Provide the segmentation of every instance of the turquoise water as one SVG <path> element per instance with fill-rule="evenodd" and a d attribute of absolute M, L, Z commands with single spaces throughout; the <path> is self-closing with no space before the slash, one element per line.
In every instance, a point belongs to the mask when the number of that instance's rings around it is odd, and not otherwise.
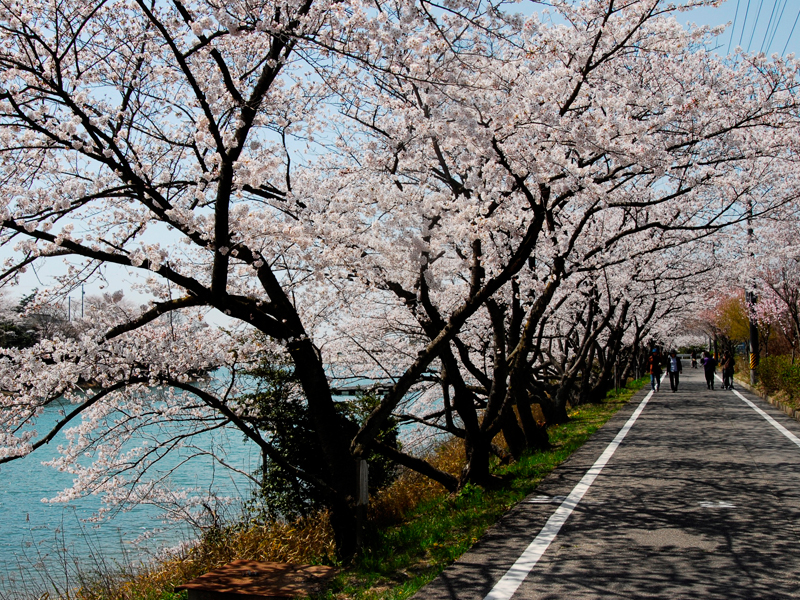
<path fill-rule="evenodd" d="M 40 464 L 57 456 L 56 446 L 67 443 L 62 431 L 51 443 L 25 458 L 0 465 L 0 598 L 17 596 L 12 590 L 19 590 L 36 580 L 53 579 L 62 583 L 77 564 L 83 570 L 140 562 L 164 547 L 174 547 L 192 538 L 195 532 L 188 528 L 163 524 L 161 510 L 152 506 L 138 506 L 127 512 L 118 512 L 100 523 L 86 522 L 102 505 L 100 496 L 90 496 L 62 504 L 43 503 L 41 499 L 54 497 L 61 490 L 71 486 L 73 475 Z M 172 474 L 171 483 L 177 488 L 191 487 L 212 488 L 222 495 L 242 499 L 249 495 L 250 483 L 246 477 L 221 468 L 206 457 L 193 459 Z M 254 444 L 245 442 L 241 433 L 233 429 L 204 435 L 197 443 L 226 453 L 228 463 L 248 473 L 254 472 L 260 463 L 260 456 Z M 41 432 L 59 416 L 57 406 L 43 416 L 36 428 Z M 171 455 L 159 468 L 173 468 L 181 458 Z M 149 532 L 153 532 L 147 540 L 135 541 Z M 227 509 L 233 514 L 237 507 L 233 505 Z"/>

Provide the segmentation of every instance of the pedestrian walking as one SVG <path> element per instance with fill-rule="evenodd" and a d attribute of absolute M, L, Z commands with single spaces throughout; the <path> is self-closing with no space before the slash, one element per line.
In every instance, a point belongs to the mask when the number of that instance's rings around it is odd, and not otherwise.
<path fill-rule="evenodd" d="M 697 361 L 698 357 L 696 351 L 691 352 L 691 364 L 692 368 L 697 368 Z"/>
<path fill-rule="evenodd" d="M 717 360 L 706 351 L 703 354 L 702 362 L 708 389 L 714 390 L 714 383 L 715 371 L 717 364 Z"/>
<path fill-rule="evenodd" d="M 677 392 L 679 381 L 679 376 L 682 371 L 682 363 L 675 350 L 672 350 L 669 354 L 666 367 L 670 380 L 670 386 L 673 393 Z"/>
<path fill-rule="evenodd" d="M 723 356 L 721 367 L 722 372 L 724 389 L 729 390 L 733 390 L 733 384 L 734 366 L 735 364 L 734 359 L 730 351 L 726 351 Z"/>
<path fill-rule="evenodd" d="M 651 378 L 651 387 L 652 391 L 659 391 L 660 387 L 660 381 L 662 373 L 662 357 L 658 349 L 659 348 L 653 348 L 649 358 L 649 370 Z"/>

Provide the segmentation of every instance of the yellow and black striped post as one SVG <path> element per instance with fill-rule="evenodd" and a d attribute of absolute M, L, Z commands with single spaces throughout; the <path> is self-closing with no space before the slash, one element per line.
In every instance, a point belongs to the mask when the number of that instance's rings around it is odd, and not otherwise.
<path fill-rule="evenodd" d="M 759 362 L 759 342 L 758 329 L 752 311 L 757 300 L 755 292 L 746 292 L 746 300 L 748 304 L 749 322 L 750 380 L 751 385 L 756 385 L 758 381 L 758 375 L 757 370 Z"/>

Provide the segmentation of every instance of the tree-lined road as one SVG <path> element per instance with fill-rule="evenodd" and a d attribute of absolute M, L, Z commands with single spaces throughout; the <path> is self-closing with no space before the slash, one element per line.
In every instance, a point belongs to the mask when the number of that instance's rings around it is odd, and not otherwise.
<path fill-rule="evenodd" d="M 759 296 L 759 322 L 772 324 L 785 349 L 799 347 L 800 326 L 788 334 L 800 269 L 797 234 L 800 229 L 800 81 L 796 59 L 710 52 L 718 32 L 680 26 L 694 0 L 570 0 L 536 4 L 522 16 L 516 3 L 456 1 L 442 9 L 425 0 L 324 2 L 319 0 L 202 1 L 25 0 L 6 4 L 0 16 L 0 218 L 1 286 L 12 287 L 30 269 L 39 283 L 26 314 L 9 316 L 6 330 L 29 331 L 31 315 L 53 324 L 0 356 L 0 464 L 40 453 L 59 431 L 76 431 L 60 452 L 57 467 L 75 476 L 61 500 L 100 492 L 111 510 L 151 502 L 204 521 L 215 491 L 178 490 L 160 470 L 164 454 L 191 447 L 226 470 L 226 459 L 196 440 L 229 423 L 257 448 L 261 458 L 249 476 L 272 513 L 305 515 L 314 506 L 328 510 L 338 556 L 345 564 L 358 550 L 359 460 L 377 454 L 456 491 L 465 485 L 490 486 L 491 441 L 502 431 L 512 460 L 547 446 L 547 429 L 530 412 L 531 401 L 541 404 L 548 426 L 564 422 L 567 404 L 602 399 L 616 378 L 634 373 L 653 343 L 676 346 L 674 335 L 735 342 L 716 317 L 750 314 L 737 300 L 744 284 Z M 468 463 L 458 477 L 407 451 L 433 433 L 463 439 Z M 333 393 L 366 381 L 385 386 L 368 412 Z M 398 416 L 416 427 L 403 444 L 386 443 Z M 42 415 L 57 400 L 75 406 L 45 430 Z M 89 289 L 78 320 L 72 312 L 70 297 Z M 196 375 L 214 371 L 214 384 Z"/>
<path fill-rule="evenodd" d="M 785 429 L 783 433 L 732 391 L 707 391 L 701 370 L 685 369 L 679 392 L 671 393 L 667 379 L 658 393 L 653 394 L 597 477 L 576 505 L 572 491 L 602 454 L 641 403 L 649 390 L 641 392 L 574 456 L 543 482 L 536 493 L 515 508 L 467 554 L 415 597 L 421 600 L 503 598 L 528 599 L 648 598 L 794 598 L 800 596 L 800 556 L 796 526 L 800 513 L 800 446 L 791 436 L 800 436 L 800 424 L 742 390 L 736 390 Z M 573 511 L 518 588 L 503 578 L 556 511 Z M 571 498 L 559 509 L 562 498 Z"/>

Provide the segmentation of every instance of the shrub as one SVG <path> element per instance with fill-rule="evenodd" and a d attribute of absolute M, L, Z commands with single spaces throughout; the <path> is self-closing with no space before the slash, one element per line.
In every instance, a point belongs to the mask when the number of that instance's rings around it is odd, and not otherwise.
<path fill-rule="evenodd" d="M 374 526 L 383 526 L 394 523 L 402 519 L 406 513 L 425 501 L 449 494 L 442 485 L 414 471 L 403 469 L 401 474 L 395 482 L 379 491 L 372 496 L 369 508 L 369 521 Z M 427 459 L 437 468 L 458 477 L 466 463 L 463 440 L 451 438 L 439 445 Z"/>
<path fill-rule="evenodd" d="M 314 433 L 315 423 L 291 363 L 285 356 L 265 352 L 260 366 L 248 372 L 254 391 L 236 398 L 247 416 L 242 418 L 255 429 L 262 432 L 274 449 L 295 466 L 321 480 L 325 481 L 324 451 Z M 249 507 L 253 511 L 263 511 L 263 520 L 292 520 L 320 513 L 330 506 L 330 499 L 325 491 L 303 480 L 263 455 L 260 469 L 261 485 L 258 496 Z M 334 405 L 346 428 L 354 436 L 367 417 L 381 401 L 375 394 L 365 393 L 352 397 L 339 399 Z M 369 464 L 370 495 L 390 484 L 396 477 L 397 467 L 392 461 L 373 451 L 365 457 Z M 377 436 L 377 441 L 399 450 L 397 421 L 389 419 Z"/>
<path fill-rule="evenodd" d="M 759 366 L 759 379 L 762 389 L 768 394 L 773 394 L 777 392 L 783 392 L 793 401 L 800 400 L 800 364 L 793 364 L 790 358 L 786 356 L 771 356 L 761 360 Z"/>

